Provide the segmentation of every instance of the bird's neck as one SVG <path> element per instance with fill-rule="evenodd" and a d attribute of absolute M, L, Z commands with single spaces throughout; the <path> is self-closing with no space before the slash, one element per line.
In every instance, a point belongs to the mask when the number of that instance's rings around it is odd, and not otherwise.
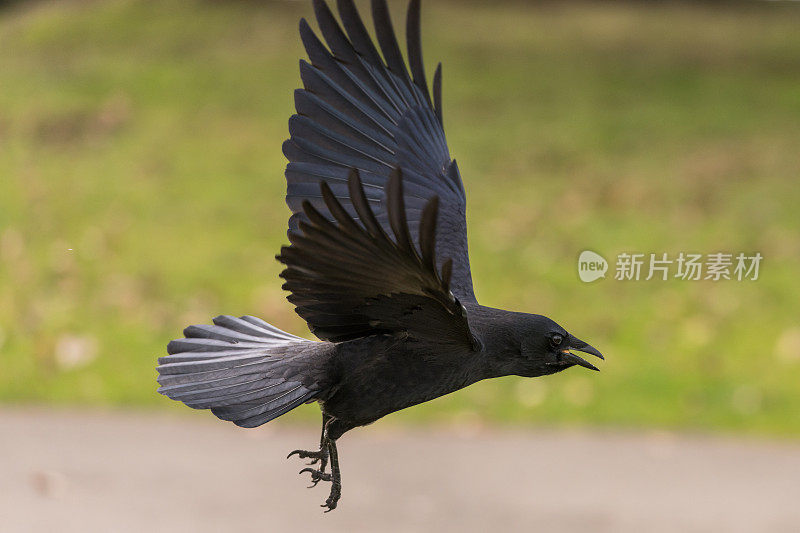
<path fill-rule="evenodd" d="M 473 304 L 467 307 L 467 312 L 470 328 L 481 343 L 481 350 L 476 355 L 476 367 L 484 379 L 516 374 L 518 370 L 521 342 L 519 322 L 524 319 L 523 314 Z"/>

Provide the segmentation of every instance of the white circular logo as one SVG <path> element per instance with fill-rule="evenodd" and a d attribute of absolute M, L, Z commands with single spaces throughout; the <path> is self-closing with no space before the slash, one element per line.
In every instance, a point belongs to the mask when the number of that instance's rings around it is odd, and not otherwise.
<path fill-rule="evenodd" d="M 581 253 L 578 260 L 578 275 L 582 282 L 591 282 L 604 277 L 608 269 L 608 262 L 600 255 L 592 251 L 586 250 Z"/>

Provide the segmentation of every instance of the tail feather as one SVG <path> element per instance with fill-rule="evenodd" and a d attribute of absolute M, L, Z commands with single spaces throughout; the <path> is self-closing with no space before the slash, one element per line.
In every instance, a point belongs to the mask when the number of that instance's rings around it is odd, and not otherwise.
<path fill-rule="evenodd" d="M 279 363 L 280 359 L 276 357 L 284 354 L 272 352 L 273 348 L 265 348 L 261 352 L 240 356 L 230 356 L 210 358 L 204 357 L 197 360 L 191 360 L 169 364 L 169 358 L 159 366 L 161 374 L 159 381 L 162 385 L 184 383 L 196 379 L 211 380 L 240 375 L 244 373 L 250 374 L 268 370 L 272 366 Z M 188 357 L 183 353 L 183 358 Z"/>
<path fill-rule="evenodd" d="M 235 376 L 231 378 L 206 380 L 202 381 L 198 379 L 187 382 L 163 386 L 159 390 L 160 393 L 167 394 L 173 399 L 182 401 L 192 395 L 214 392 L 219 395 L 231 392 L 235 392 L 234 388 L 239 391 L 246 389 L 247 385 L 251 385 L 251 389 L 265 386 L 271 382 L 270 378 L 265 378 L 263 373 L 251 375 Z M 283 378 L 274 378 L 274 382 L 282 382 Z"/>
<path fill-rule="evenodd" d="M 249 316 L 238 317 L 220 316 L 213 319 L 213 325 L 192 325 L 184 330 L 185 338 L 171 341 L 168 346 L 168 356 L 159 358 L 159 392 L 192 408 L 209 409 L 218 417 L 244 427 L 255 427 L 265 423 L 314 398 L 319 391 L 303 372 L 304 365 L 298 359 L 307 354 L 309 341 L 284 332 L 257 318 Z"/>
<path fill-rule="evenodd" d="M 184 329 L 184 336 L 192 338 L 206 338 L 227 341 L 236 344 L 240 342 L 251 342 L 274 343 L 282 342 L 285 339 L 274 339 L 268 336 L 259 336 L 247 334 L 221 326 L 213 325 L 192 325 Z"/>
<path fill-rule="evenodd" d="M 262 338 L 266 335 L 277 339 L 296 340 L 306 340 L 299 337 L 295 336 L 282 331 L 266 322 L 253 316 L 245 316 L 238 318 L 223 315 L 215 318 L 214 325 L 225 327 L 231 330 L 247 335 L 254 335 Z"/>
<path fill-rule="evenodd" d="M 278 387 L 286 386 L 287 382 L 279 380 L 272 380 L 267 381 L 259 380 L 252 382 L 227 388 L 216 388 L 187 392 L 174 397 L 195 408 L 227 407 L 260 399 L 266 391 L 273 395 L 279 393 Z"/>
<path fill-rule="evenodd" d="M 201 352 L 213 352 L 224 351 L 230 349 L 232 344 L 236 344 L 235 349 L 240 350 L 247 348 L 263 348 L 265 343 L 255 342 L 235 342 L 204 338 L 184 338 L 170 341 L 167 347 L 167 351 L 169 355 L 185 352 L 190 352 L 194 353 Z"/>
<path fill-rule="evenodd" d="M 230 350 L 198 351 L 194 351 L 182 350 L 174 354 L 158 358 L 159 364 L 185 362 L 193 362 L 205 359 L 208 360 L 221 358 L 231 356 L 239 356 L 254 355 L 259 353 L 263 353 L 263 345 L 259 345 L 251 347 L 238 348 Z"/>
<path fill-rule="evenodd" d="M 281 392 L 270 394 L 270 400 L 264 403 L 259 400 L 241 403 L 229 406 L 220 406 L 212 408 L 212 412 L 217 416 L 226 420 L 236 420 L 259 417 L 265 414 L 281 408 L 297 400 L 301 400 L 305 393 L 302 386 L 298 384 L 284 383 L 279 388 Z"/>

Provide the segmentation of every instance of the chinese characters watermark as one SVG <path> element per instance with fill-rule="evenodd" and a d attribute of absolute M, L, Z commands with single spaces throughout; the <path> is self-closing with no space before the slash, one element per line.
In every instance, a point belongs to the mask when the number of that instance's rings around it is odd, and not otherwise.
<path fill-rule="evenodd" d="M 665 281 L 672 279 L 691 281 L 708 280 L 712 281 L 729 280 L 741 281 L 745 280 L 754 281 L 759 278 L 759 271 L 763 256 L 758 252 L 752 254 L 719 252 L 704 254 L 679 252 L 676 256 L 665 253 L 621 253 L 617 256 L 614 271 L 614 279 L 621 281 L 648 281 L 652 280 Z M 591 282 L 604 277 L 609 267 L 608 262 L 598 254 L 588 250 L 581 253 L 578 260 L 578 273 L 581 281 Z"/>

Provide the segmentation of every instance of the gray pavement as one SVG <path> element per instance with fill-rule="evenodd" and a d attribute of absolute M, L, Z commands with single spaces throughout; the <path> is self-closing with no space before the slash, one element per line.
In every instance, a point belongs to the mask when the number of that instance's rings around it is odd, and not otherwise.
<path fill-rule="evenodd" d="M 256 430 L 243 430 L 199 412 L 197 416 L 92 412 L 88 413 L 0 408 L 0 532 L 231 532 L 338 531 L 400 532 L 433 531 L 648 532 L 800 532 L 800 444 L 671 435 L 666 433 L 629 434 L 551 431 L 515 431 L 450 429 L 433 431 L 401 429 L 382 422 L 346 435 L 340 442 L 344 496 L 337 511 L 323 515 L 319 506 L 327 495 L 327 485 L 306 489 L 307 477 L 297 477 L 300 461 L 283 459 L 295 447 L 312 447 L 318 438 L 317 431 L 274 423 Z"/>

